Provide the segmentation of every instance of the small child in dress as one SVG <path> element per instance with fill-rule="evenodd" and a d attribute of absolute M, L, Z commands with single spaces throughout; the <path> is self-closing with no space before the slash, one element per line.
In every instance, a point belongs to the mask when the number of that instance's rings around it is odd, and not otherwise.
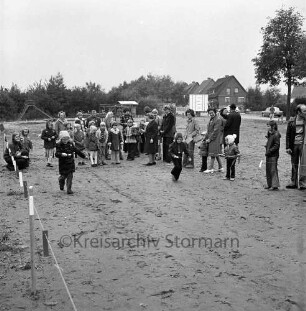
<path fill-rule="evenodd" d="M 47 159 L 47 167 L 53 167 L 52 162 L 52 158 L 54 158 L 54 152 L 56 144 L 56 141 L 58 137 L 56 132 L 53 127 L 53 122 L 50 120 L 49 119 L 46 123 L 46 129 L 43 130 L 40 138 L 44 140 L 44 143 L 45 155 Z"/>
<path fill-rule="evenodd" d="M 177 181 L 179 179 L 182 169 L 182 161 L 183 153 L 188 157 L 188 161 L 192 160 L 191 159 L 189 155 L 188 150 L 187 144 L 183 141 L 183 137 L 182 133 L 177 133 L 175 137 L 175 138 L 174 142 L 170 144 L 169 149 L 169 153 L 171 156 L 174 166 L 174 167 L 171 171 L 173 181 Z"/>
<path fill-rule="evenodd" d="M 207 170 L 207 166 L 208 150 L 208 146 L 209 144 L 205 141 L 208 139 L 207 134 L 207 132 L 201 132 L 202 140 L 199 147 L 199 154 L 202 158 L 202 163 L 201 168 L 199 172 L 203 172 Z"/>
<path fill-rule="evenodd" d="M 266 151 L 265 155 L 266 157 L 266 172 L 267 186 L 264 188 L 267 189 L 278 190 L 279 186 L 278 167 L 277 167 L 279 155 L 280 143 L 281 134 L 278 131 L 278 127 L 276 121 L 272 120 L 267 123 L 268 131 L 266 138 L 267 138 Z"/>
<path fill-rule="evenodd" d="M 82 128 L 82 125 L 79 123 L 75 123 L 74 126 L 75 129 L 74 134 L 74 142 L 76 149 L 77 149 L 83 152 L 85 149 L 85 135 L 81 128 Z M 85 162 L 83 161 L 79 162 L 78 161 L 78 165 L 85 165 Z M 75 156 L 77 159 L 77 154 Z"/>
<path fill-rule="evenodd" d="M 91 124 L 88 139 L 88 147 L 90 155 L 91 166 L 93 167 L 97 167 L 99 145 L 99 141 L 97 135 L 96 136 L 97 128 L 97 127 Z"/>
<path fill-rule="evenodd" d="M 128 155 L 127 156 L 127 160 L 130 161 L 134 160 L 136 151 L 136 147 L 137 142 L 136 137 L 136 128 L 133 127 L 133 121 L 134 120 L 130 119 L 127 121 L 127 125 L 124 130 L 125 143 Z"/>
<path fill-rule="evenodd" d="M 236 135 L 234 134 L 232 135 L 227 135 L 225 138 L 225 142 L 226 146 L 224 150 L 225 157 L 227 165 L 227 167 L 226 176 L 222 179 L 234 181 L 235 179 L 235 168 L 237 157 L 239 162 L 240 153 L 238 148 L 235 143 L 235 141 Z"/>
<path fill-rule="evenodd" d="M 121 131 L 119 130 L 117 122 L 114 121 L 112 124 L 112 128 L 109 130 L 108 141 L 108 145 L 112 153 L 112 160 L 115 161 L 111 163 L 121 164 L 120 163 L 120 157 L 119 159 L 121 147 L 123 144 L 123 139 Z"/>
<path fill-rule="evenodd" d="M 56 151 L 55 155 L 59 160 L 59 175 L 60 173 L 59 182 L 60 190 L 64 190 L 65 182 L 66 180 L 67 188 L 67 194 L 73 194 L 72 187 L 73 172 L 75 172 L 74 152 L 83 158 L 86 158 L 85 154 L 78 150 L 71 141 L 70 135 L 69 135 L 68 131 L 61 131 L 59 135 L 59 141 L 56 145 Z"/>
<path fill-rule="evenodd" d="M 30 129 L 26 128 L 21 131 L 20 139 L 22 146 L 24 150 L 28 151 L 29 155 L 31 153 L 29 152 L 33 150 L 33 146 L 32 142 L 29 137 L 29 130 Z"/>
<path fill-rule="evenodd" d="M 98 165 L 107 165 L 106 161 L 105 163 L 106 157 L 106 149 L 108 138 L 108 132 L 106 129 L 106 124 L 105 122 L 101 122 L 100 124 L 100 128 L 97 130 L 96 134 L 98 138 L 99 143 L 98 158 Z"/>

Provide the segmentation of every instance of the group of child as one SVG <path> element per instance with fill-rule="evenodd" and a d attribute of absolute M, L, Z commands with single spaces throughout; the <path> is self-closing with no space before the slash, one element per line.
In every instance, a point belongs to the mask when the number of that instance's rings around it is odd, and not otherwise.
<path fill-rule="evenodd" d="M 280 135 L 276 121 L 272 120 L 267 123 L 268 132 L 266 136 L 267 142 L 265 146 L 266 150 L 265 154 L 266 158 L 266 173 L 267 185 L 264 189 L 278 190 L 279 186 L 278 168 L 277 165 L 279 156 L 280 142 Z M 220 154 L 226 158 L 226 174 L 222 179 L 233 181 L 235 180 L 235 169 L 237 160 L 239 164 L 241 154 L 235 142 L 236 134 L 228 135 L 225 138 L 224 154 Z M 183 135 L 177 132 L 174 142 L 170 145 L 169 150 L 174 166 L 171 172 L 173 181 L 178 181 L 182 168 L 182 157 L 184 153 L 189 158 L 189 154 L 187 144 L 183 140 Z M 208 151 L 207 132 L 201 132 L 202 138 L 199 148 L 199 154 L 202 158 L 202 162 L 200 172 L 203 172 L 207 170 Z"/>
<path fill-rule="evenodd" d="M 77 164 L 84 165 L 83 158 L 89 158 L 93 167 L 100 165 L 106 165 L 107 154 L 111 152 L 113 163 L 120 164 L 120 155 L 123 149 L 127 152 L 127 160 L 132 161 L 139 151 L 137 136 L 144 132 L 144 127 L 140 126 L 141 130 L 136 130 L 133 120 L 129 119 L 123 131 L 120 130 L 116 121 L 113 121 L 109 130 L 107 130 L 105 122 L 101 122 L 99 129 L 91 121 L 86 129 L 79 123 L 74 123 L 74 130 L 69 129 L 62 131 L 58 135 L 53 126 L 53 122 L 49 119 L 46 123 L 46 127 L 41 134 L 41 138 L 44 142 L 45 155 L 47 159 L 47 166 L 52 167 L 52 159 L 55 157 L 59 158 L 59 171 L 60 175 L 59 180 L 60 189 L 63 190 L 66 181 L 68 194 L 73 193 L 71 189 L 73 174 L 75 170 L 74 156 L 79 156 L 83 159 Z M 267 184 L 266 189 L 278 190 L 279 186 L 279 182 L 277 164 L 279 155 L 280 141 L 281 136 L 277 128 L 277 123 L 272 120 L 267 123 L 268 128 L 266 150 L 266 172 Z M 10 170 L 14 169 L 11 157 L 20 158 L 21 168 L 26 168 L 29 164 L 29 152 L 33 149 L 33 145 L 29 137 L 29 129 L 23 129 L 20 134 L 13 134 L 12 142 L 5 152 L 4 157 Z M 173 181 L 177 181 L 181 175 L 183 154 L 189 157 L 187 145 L 183 140 L 183 135 L 180 133 L 176 133 L 173 143 L 169 147 L 169 152 L 174 166 L 171 172 Z M 226 176 L 222 179 L 233 181 L 235 180 L 235 170 L 236 162 L 240 160 L 240 152 L 235 142 L 236 134 L 225 136 L 224 156 L 226 160 Z M 202 160 L 201 168 L 201 172 L 207 170 L 208 150 L 207 133 L 203 131 L 201 141 L 199 147 L 199 154 Z"/>

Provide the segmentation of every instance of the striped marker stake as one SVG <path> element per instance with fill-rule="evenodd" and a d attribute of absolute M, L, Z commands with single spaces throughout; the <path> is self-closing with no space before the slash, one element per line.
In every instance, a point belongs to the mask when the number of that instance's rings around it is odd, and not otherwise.
<path fill-rule="evenodd" d="M 43 230 L 42 232 L 43 248 L 43 253 L 44 257 L 48 257 L 49 256 L 48 241 L 48 230 Z"/>
<path fill-rule="evenodd" d="M 34 259 L 34 238 L 35 240 L 34 233 L 34 205 L 33 190 L 33 186 L 30 186 L 29 189 L 29 213 L 30 233 L 30 247 L 31 257 L 30 261 L 31 267 L 31 274 L 32 282 L 31 293 L 35 295 L 36 293 L 36 275 Z"/>
<path fill-rule="evenodd" d="M 27 198 L 28 198 L 28 192 L 27 181 L 23 181 L 24 193 L 24 197 Z"/>
<path fill-rule="evenodd" d="M 17 168 L 16 162 L 13 156 L 11 157 L 12 159 L 13 165 L 14 167 L 15 172 Z"/>

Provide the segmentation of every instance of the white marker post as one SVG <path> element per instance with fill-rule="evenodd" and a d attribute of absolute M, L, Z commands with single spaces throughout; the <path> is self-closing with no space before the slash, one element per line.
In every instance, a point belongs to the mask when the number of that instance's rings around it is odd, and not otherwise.
<path fill-rule="evenodd" d="M 259 168 L 263 167 L 262 166 L 263 160 L 261 160 L 259 164 Z"/>
<path fill-rule="evenodd" d="M 31 260 L 30 258 L 31 268 L 32 286 L 31 293 L 35 295 L 36 293 L 36 275 L 34 257 L 34 243 L 35 239 L 34 234 L 34 205 L 33 190 L 33 186 L 30 186 L 29 189 L 29 213 L 30 233 L 30 244 Z"/>
<path fill-rule="evenodd" d="M 23 176 L 21 171 L 19 171 L 19 177 L 20 187 L 23 187 Z"/>

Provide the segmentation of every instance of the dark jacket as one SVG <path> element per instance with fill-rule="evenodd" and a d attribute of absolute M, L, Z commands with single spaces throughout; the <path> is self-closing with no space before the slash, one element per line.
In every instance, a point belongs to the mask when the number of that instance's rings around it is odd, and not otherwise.
<path fill-rule="evenodd" d="M 241 121 L 241 115 L 237 112 L 232 112 L 228 115 L 224 128 L 224 137 L 228 136 L 226 135 L 231 135 L 236 134 L 236 137 L 235 142 L 236 144 L 240 144 L 239 143 L 240 134 L 239 136 Z"/>
<path fill-rule="evenodd" d="M 11 160 L 11 156 L 13 156 L 15 160 L 19 160 L 18 159 L 25 155 L 27 156 L 29 155 L 28 151 L 24 149 L 23 148 L 21 143 L 15 141 L 15 142 L 10 143 L 8 146 L 9 147 L 5 149 L 4 156 L 4 160 L 7 162 Z M 18 156 L 16 156 L 17 152 L 19 152 L 22 154 Z"/>
<path fill-rule="evenodd" d="M 266 157 L 279 157 L 280 141 L 281 134 L 277 131 L 276 131 L 273 133 L 268 132 L 267 138 L 268 140 L 266 146 Z"/>
<path fill-rule="evenodd" d="M 288 122 L 286 134 L 286 149 L 290 149 L 293 150 L 296 133 L 296 117 L 292 117 Z"/>
<path fill-rule="evenodd" d="M 60 141 L 60 142 L 56 144 L 56 151 L 55 156 L 60 159 L 59 160 L 59 171 L 60 175 L 66 175 L 70 173 L 75 171 L 74 153 L 85 159 L 85 155 L 73 145 L 73 143 L 69 141 L 65 144 Z M 71 155 L 66 157 L 62 156 L 62 153 L 67 153 L 65 154 L 69 155 Z"/>
<path fill-rule="evenodd" d="M 46 129 L 43 130 L 41 135 L 41 139 L 45 140 L 44 141 L 44 148 L 46 149 L 50 149 L 54 148 L 56 144 L 56 140 L 58 136 L 55 130 L 47 128 L 47 123 L 46 125 Z M 49 138 L 51 139 L 49 142 Z"/>
<path fill-rule="evenodd" d="M 174 115 L 170 112 L 170 113 L 164 115 L 163 118 L 162 122 L 161 129 L 163 132 L 162 136 L 165 137 L 173 137 L 175 133 L 175 119 Z"/>
<path fill-rule="evenodd" d="M 123 139 L 121 131 L 118 128 L 117 131 L 114 131 L 114 129 L 110 129 L 108 135 L 108 143 L 111 143 L 111 145 L 110 149 L 113 151 L 120 151 L 121 146 L 120 145 L 123 141 Z"/>
<path fill-rule="evenodd" d="M 94 121 L 95 122 L 95 126 L 98 128 L 100 127 L 101 119 L 99 117 L 91 115 L 92 116 L 89 116 L 86 120 L 85 125 L 88 129 L 89 125 L 90 120 L 91 121 Z"/>
<path fill-rule="evenodd" d="M 145 152 L 149 154 L 155 154 L 158 150 L 158 126 L 155 120 L 151 120 L 146 127 L 145 134 L 144 132 L 145 138 Z M 150 140 L 153 139 L 153 143 L 150 143 Z"/>
<path fill-rule="evenodd" d="M 187 144 L 184 142 L 183 142 L 179 144 L 175 141 L 174 142 L 170 144 L 169 149 L 169 153 L 171 156 L 172 158 L 175 154 L 175 156 L 179 156 L 181 159 L 183 152 L 187 157 L 189 156 L 188 147 L 187 149 Z"/>

